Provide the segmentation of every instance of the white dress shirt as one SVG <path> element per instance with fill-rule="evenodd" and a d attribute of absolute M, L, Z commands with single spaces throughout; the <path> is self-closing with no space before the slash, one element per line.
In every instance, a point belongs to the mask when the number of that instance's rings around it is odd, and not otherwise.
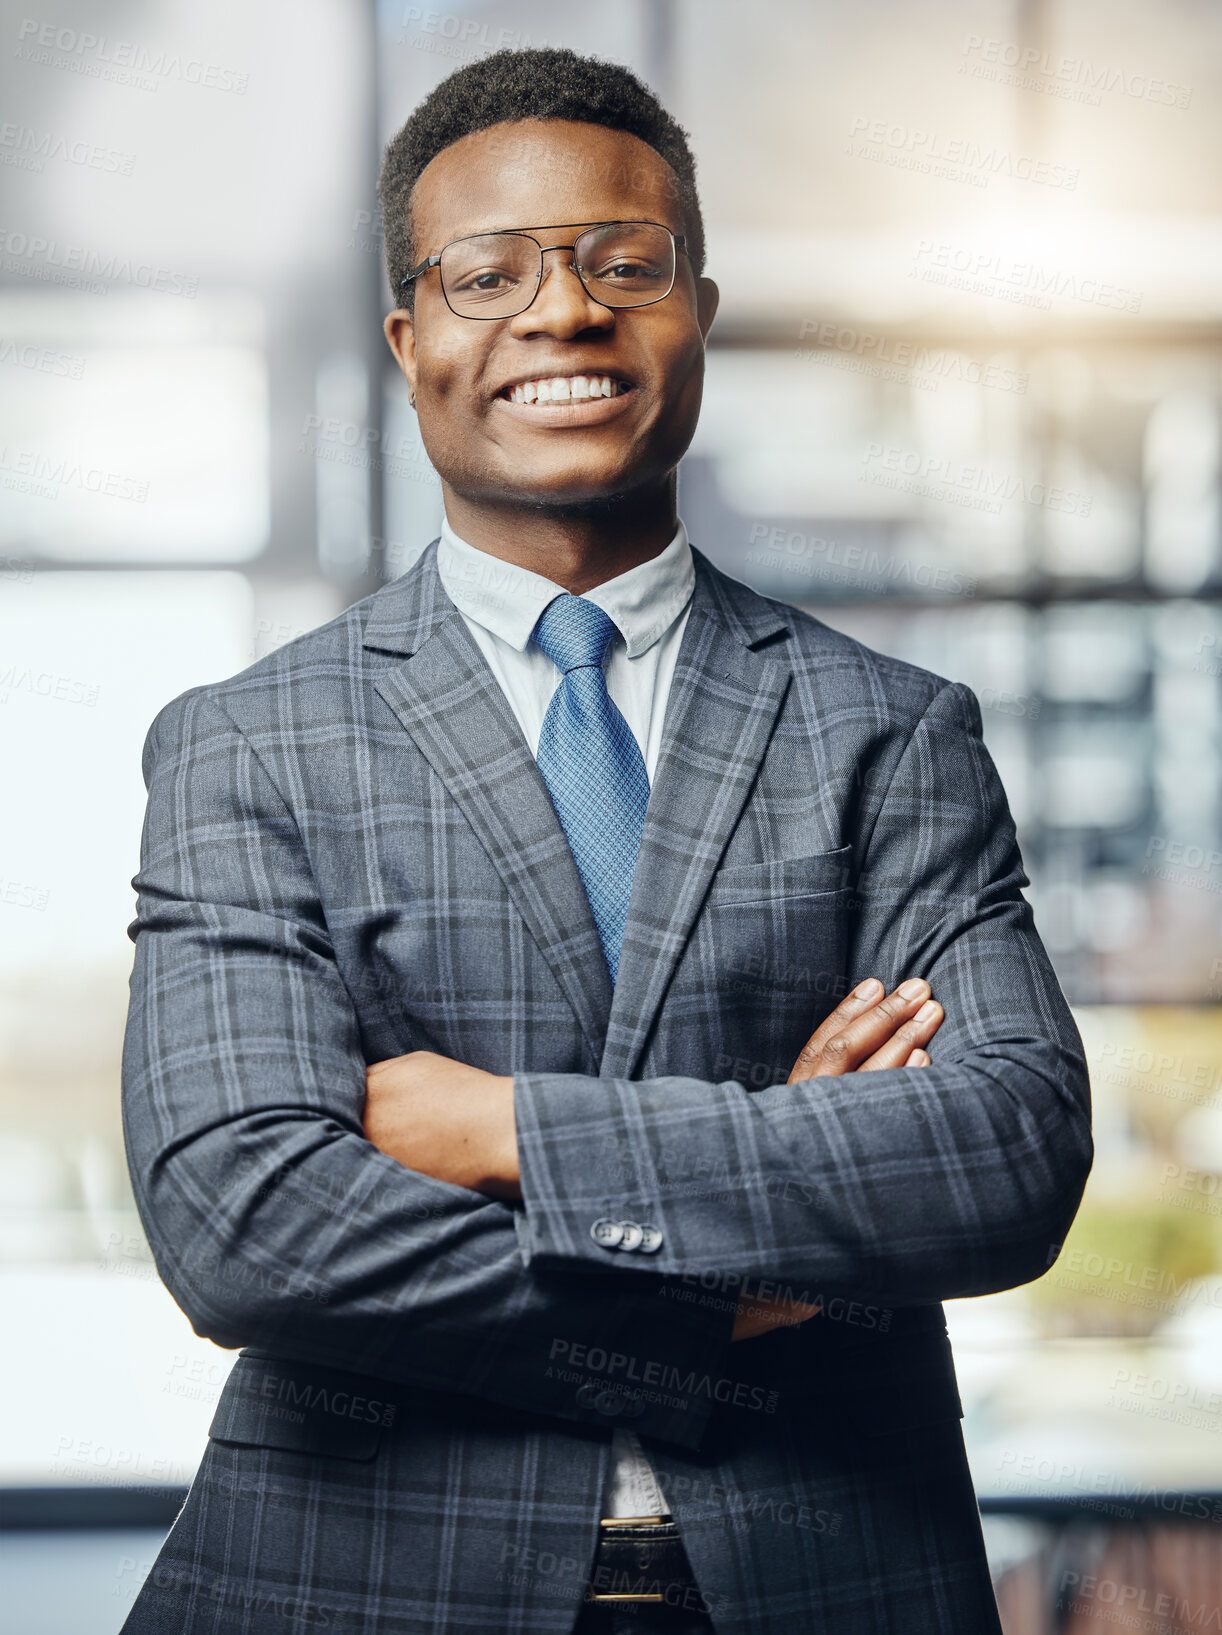
<path fill-rule="evenodd" d="M 623 639 L 613 638 L 603 665 L 608 691 L 640 745 L 651 787 L 657 763 L 668 696 L 696 577 L 686 530 L 681 521 L 673 538 L 659 555 L 583 593 L 611 617 Z M 562 672 L 529 638 L 541 612 L 564 588 L 542 576 L 479 550 L 457 536 L 445 521 L 442 526 L 436 564 L 443 587 L 460 612 L 510 704 L 533 756 L 537 755 L 543 720 Z M 668 1510 L 637 1436 L 617 1426 L 612 1435 L 612 1463 L 602 1511 L 605 1517 L 665 1514 Z"/>

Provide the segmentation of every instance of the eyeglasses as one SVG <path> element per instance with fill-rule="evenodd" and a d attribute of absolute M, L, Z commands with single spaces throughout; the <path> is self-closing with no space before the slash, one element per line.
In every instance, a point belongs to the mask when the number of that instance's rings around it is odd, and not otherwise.
<path fill-rule="evenodd" d="M 609 308 L 636 308 L 662 301 L 674 286 L 677 250 L 687 253 L 685 237 L 652 222 L 603 222 L 584 229 L 571 244 L 543 247 L 533 235 L 521 230 L 505 230 L 467 236 L 446 244 L 440 253 L 424 259 L 401 280 L 400 289 L 438 265 L 443 295 L 451 311 L 459 316 L 480 320 L 506 319 L 525 311 L 535 299 L 542 281 L 544 254 L 557 249 L 572 250 L 572 267 L 592 300 Z M 550 231 L 582 224 L 558 224 L 534 231 Z"/>

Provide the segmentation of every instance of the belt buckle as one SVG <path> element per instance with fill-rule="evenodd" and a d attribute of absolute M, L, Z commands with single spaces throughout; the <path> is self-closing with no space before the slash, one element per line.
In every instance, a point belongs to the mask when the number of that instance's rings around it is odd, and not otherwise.
<path fill-rule="evenodd" d="M 586 1597 L 587 1602 L 612 1603 L 661 1603 L 666 1599 L 662 1592 L 632 1592 L 596 1591 L 591 1588 Z M 631 1531 L 655 1527 L 671 1520 L 669 1516 L 653 1515 L 644 1517 L 602 1518 L 599 1522 L 600 1529 L 612 1528 Z"/>

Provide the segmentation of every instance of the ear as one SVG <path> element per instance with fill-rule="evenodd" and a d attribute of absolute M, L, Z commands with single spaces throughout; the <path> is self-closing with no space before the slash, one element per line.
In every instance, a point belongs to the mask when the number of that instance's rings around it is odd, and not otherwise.
<path fill-rule="evenodd" d="M 706 340 L 719 304 L 719 289 L 713 280 L 702 275 L 697 281 L 697 309 L 698 323 L 702 336 Z"/>
<path fill-rule="evenodd" d="M 384 320 L 384 331 L 388 344 L 408 383 L 410 400 L 414 404 L 417 390 L 416 375 L 416 346 L 414 324 L 411 313 L 401 308 L 390 312 Z"/>

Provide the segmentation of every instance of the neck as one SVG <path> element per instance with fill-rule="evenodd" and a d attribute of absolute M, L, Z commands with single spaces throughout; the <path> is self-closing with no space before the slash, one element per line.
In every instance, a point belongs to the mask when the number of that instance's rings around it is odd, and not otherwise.
<path fill-rule="evenodd" d="M 577 504 L 525 506 L 474 501 L 458 494 L 442 481 L 447 521 L 455 533 L 478 549 L 547 578 L 577 596 L 658 555 L 669 544 L 677 529 L 675 478 L 672 472 L 657 489 Z"/>

